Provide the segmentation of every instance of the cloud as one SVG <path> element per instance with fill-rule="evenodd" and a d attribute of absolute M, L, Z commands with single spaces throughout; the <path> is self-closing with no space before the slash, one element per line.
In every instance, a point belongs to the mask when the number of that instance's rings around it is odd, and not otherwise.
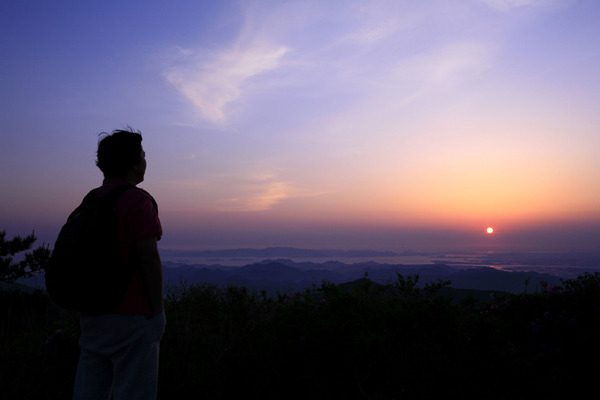
<path fill-rule="evenodd" d="M 345 103 L 372 96 L 372 90 L 388 90 L 395 82 L 413 88 L 417 82 L 427 87 L 418 91 L 428 90 L 434 85 L 448 82 L 481 61 L 481 47 L 469 44 L 452 44 L 452 36 L 440 40 L 430 33 L 452 24 L 454 17 L 442 18 L 429 7 L 404 3 L 373 2 L 368 7 L 356 2 L 349 2 L 347 6 L 317 4 L 302 6 L 298 3 L 256 8 L 247 7 L 236 38 L 224 46 L 211 50 L 205 48 L 194 51 L 179 47 L 164 75 L 167 81 L 192 103 L 202 118 L 215 124 L 228 121 L 228 107 L 236 103 L 244 107 L 243 99 L 259 85 L 264 85 L 267 80 L 257 79 L 277 70 L 277 80 L 271 82 L 289 88 L 285 93 L 295 93 L 298 99 L 310 98 L 315 100 L 311 105 L 322 101 L 325 108 L 343 108 Z M 408 73 L 416 75 L 416 79 L 400 76 L 395 71 L 408 67 Z M 270 94 L 275 98 L 285 92 L 277 89 Z M 339 98 L 335 104 L 327 104 L 333 96 Z M 451 13 L 452 7 L 443 9 Z"/>
<path fill-rule="evenodd" d="M 272 208 L 283 200 L 300 196 L 300 191 L 293 188 L 291 184 L 272 174 L 251 174 L 240 172 L 232 172 L 187 179 L 169 180 L 170 189 L 167 195 L 177 204 L 179 209 L 183 209 L 206 212 L 255 212 L 266 211 Z"/>
<path fill-rule="evenodd" d="M 377 75 L 364 83 L 361 99 L 351 114 L 354 121 L 349 121 L 349 127 L 358 125 L 362 129 L 369 125 L 373 126 L 374 121 L 397 121 L 400 115 L 399 110 L 412 104 L 426 100 L 434 100 L 444 93 L 452 93 L 456 98 L 460 98 L 468 88 L 473 88 L 473 83 L 491 67 L 495 53 L 494 46 L 484 42 L 470 41 L 450 43 L 428 49 L 410 56 L 400 57 L 389 65 L 377 70 Z M 363 116 L 368 119 L 362 125 L 355 122 Z M 341 114 L 339 118 L 348 119 L 347 115 Z"/>
<path fill-rule="evenodd" d="M 238 192 L 236 196 L 223 199 L 217 201 L 216 207 L 218 211 L 239 212 L 252 212 L 265 211 L 270 209 L 281 201 L 292 196 L 292 188 L 288 182 L 266 179 L 260 180 L 248 181 L 238 186 L 236 191 Z"/>
<path fill-rule="evenodd" d="M 555 6 L 563 2 L 556 0 L 478 0 L 482 3 L 490 7 L 503 12 L 509 11 L 520 8 L 533 7 L 542 7 Z"/>
<path fill-rule="evenodd" d="M 260 172 L 236 172 L 229 174 L 223 174 L 210 178 L 204 190 L 212 193 L 211 207 L 214 211 L 227 212 L 259 212 L 271 210 L 286 201 L 297 199 L 322 196 L 331 192 L 331 190 L 309 189 L 300 187 L 293 182 L 293 178 L 285 179 L 279 173 L 266 171 Z"/>
<path fill-rule="evenodd" d="M 434 51 L 419 55 L 410 60 L 408 70 L 421 70 L 427 86 L 453 85 L 466 79 L 472 79 L 474 75 L 480 72 L 489 66 L 490 52 L 489 48 L 483 44 L 472 42 L 464 42 L 460 43 L 453 43 Z"/>
<path fill-rule="evenodd" d="M 243 95 L 244 85 L 252 78 L 277 68 L 281 63 L 284 56 L 288 51 L 287 47 L 272 45 L 258 40 L 245 45 L 233 45 L 214 54 L 195 53 L 190 50 L 181 50 L 176 65 L 171 66 L 164 74 L 165 79 L 192 102 L 202 118 L 214 123 L 223 122 L 226 118 L 225 108 L 229 104 L 240 99 Z"/>

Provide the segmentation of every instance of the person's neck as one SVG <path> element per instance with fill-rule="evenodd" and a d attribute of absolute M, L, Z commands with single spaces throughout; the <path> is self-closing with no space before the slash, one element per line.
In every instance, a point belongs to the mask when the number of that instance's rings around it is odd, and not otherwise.
<path fill-rule="evenodd" d="M 130 169 L 125 180 L 129 182 L 131 184 L 135 186 L 143 181 L 143 177 L 141 180 L 139 175 L 137 172 Z"/>

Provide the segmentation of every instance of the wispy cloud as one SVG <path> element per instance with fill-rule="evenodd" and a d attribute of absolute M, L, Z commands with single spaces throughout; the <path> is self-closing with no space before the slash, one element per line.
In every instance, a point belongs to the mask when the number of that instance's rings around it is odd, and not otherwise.
<path fill-rule="evenodd" d="M 304 187 L 296 182 L 293 177 L 285 175 L 283 171 L 276 171 L 267 169 L 262 170 L 241 172 L 240 171 L 211 176 L 205 183 L 204 190 L 211 193 L 210 206 L 214 211 L 227 212 L 260 212 L 272 210 L 287 201 L 322 196 L 330 193 L 332 189 L 326 190 Z"/>
<path fill-rule="evenodd" d="M 414 56 L 400 61 L 395 72 L 395 80 L 418 85 L 411 97 L 417 96 L 431 91 L 440 89 L 453 88 L 465 81 L 470 81 L 489 66 L 492 55 L 492 49 L 488 44 L 473 42 L 456 42 Z"/>
<path fill-rule="evenodd" d="M 216 205 L 217 211 L 240 212 L 252 212 L 265 211 L 270 209 L 281 201 L 292 196 L 292 189 L 289 183 L 282 181 L 274 181 L 272 182 L 249 182 L 237 188 L 239 192 L 237 196 L 219 200 Z"/>
<path fill-rule="evenodd" d="M 453 43 L 452 37 L 439 40 L 431 37 L 429 26 L 452 24 L 455 16 L 442 18 L 427 7 L 410 3 L 372 2 L 368 7 L 350 1 L 344 9 L 317 3 L 307 6 L 282 4 L 259 9 L 248 7 L 244 12 L 244 20 L 236 37 L 229 43 L 215 50 L 178 48 L 177 55 L 164 73 L 165 79 L 193 104 L 202 118 L 214 123 L 228 122 L 228 106 L 238 103 L 243 106 L 244 98 L 255 85 L 266 82 L 257 78 L 278 70 L 276 84 L 284 85 L 315 100 L 323 99 L 325 107 L 333 107 L 326 99 L 338 97 L 336 106 L 340 109 L 359 98 L 372 98 L 374 89 L 386 91 L 398 83 L 414 88 L 411 92 L 423 93 L 436 84 L 441 85 L 456 79 L 465 71 L 473 72 L 473 67 L 486 61 L 482 43 Z M 290 21 L 287 25 L 280 21 Z"/>
<path fill-rule="evenodd" d="M 207 120 L 215 123 L 224 121 L 226 117 L 226 106 L 242 97 L 245 83 L 251 78 L 277 68 L 288 50 L 285 46 L 273 45 L 259 41 L 255 41 L 245 45 L 237 44 L 213 54 L 183 50 L 177 65 L 172 65 L 164 74 L 165 78 L 189 100 L 193 103 L 200 115 Z"/>
<path fill-rule="evenodd" d="M 301 195 L 299 190 L 295 189 L 291 183 L 273 174 L 268 173 L 256 174 L 239 172 L 203 176 L 196 179 L 192 178 L 168 181 L 172 188 L 168 195 L 174 197 L 179 204 L 188 203 L 184 208 L 211 212 L 215 211 L 224 212 L 256 212 L 269 210 L 282 201 L 286 199 L 297 197 Z M 199 196 L 202 201 L 195 201 Z"/>
<path fill-rule="evenodd" d="M 495 9 L 502 11 L 509 11 L 520 8 L 529 7 L 552 7 L 557 6 L 566 1 L 562 0 L 479 0 L 480 2 L 485 4 Z"/>
<path fill-rule="evenodd" d="M 466 92 L 475 88 L 474 84 L 492 65 L 495 50 L 494 46 L 483 42 L 470 41 L 452 43 L 395 60 L 387 66 L 377 69 L 377 74 L 356 84 L 360 85 L 360 96 L 351 107 L 337 114 L 330 115 L 325 126 L 321 127 L 324 132 L 345 132 L 346 136 L 352 132 L 361 138 L 366 131 L 371 139 L 375 139 L 378 129 L 385 133 L 388 129 L 397 130 L 397 124 L 408 116 L 402 111 L 413 105 L 445 97 L 444 94 L 451 93 L 458 101 Z M 370 143 L 377 144 L 370 139 Z"/>

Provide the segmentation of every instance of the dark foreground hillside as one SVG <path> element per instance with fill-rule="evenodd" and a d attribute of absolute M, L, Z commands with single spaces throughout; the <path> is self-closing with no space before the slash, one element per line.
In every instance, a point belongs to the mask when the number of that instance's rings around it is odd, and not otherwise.
<path fill-rule="evenodd" d="M 558 287 L 549 287 L 543 283 L 537 293 L 513 295 L 498 294 L 485 301 L 477 300 L 468 293 L 450 290 L 442 283 L 418 287 L 416 278 L 400 276 L 396 282 L 381 286 L 365 279 L 345 285 L 325 284 L 306 291 L 272 297 L 242 287 L 203 285 L 170 288 L 167 303 L 168 324 L 161 351 L 160 399 L 167 399 L 428 399 L 441 397 L 455 399 L 532 399 L 573 398 L 596 389 L 600 351 L 596 343 L 600 335 L 600 274 L 583 275 Z M 0 292 L 0 399 L 69 399 L 77 361 L 77 321 L 75 316 L 54 308 L 43 293 Z"/>

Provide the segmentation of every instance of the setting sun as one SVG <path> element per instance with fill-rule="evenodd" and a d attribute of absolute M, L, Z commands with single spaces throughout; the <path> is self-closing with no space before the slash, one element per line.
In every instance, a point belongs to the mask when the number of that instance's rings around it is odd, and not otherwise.
<path fill-rule="evenodd" d="M 494 231 L 495 230 L 491 227 L 489 227 L 486 229 L 486 233 L 488 234 L 492 234 Z"/>

